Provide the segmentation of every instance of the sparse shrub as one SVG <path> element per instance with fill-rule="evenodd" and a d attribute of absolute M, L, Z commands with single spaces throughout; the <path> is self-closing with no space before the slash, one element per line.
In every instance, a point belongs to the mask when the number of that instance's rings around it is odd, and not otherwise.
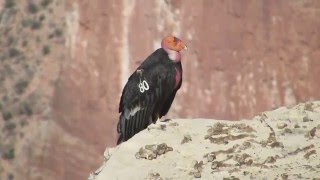
<path fill-rule="evenodd" d="M 26 57 L 22 52 L 21 55 L 18 57 L 16 62 L 18 63 L 26 60 Z"/>
<path fill-rule="evenodd" d="M 33 14 L 36 14 L 39 10 L 38 5 L 37 5 L 34 3 L 29 3 L 28 7 L 28 11 Z"/>
<path fill-rule="evenodd" d="M 14 148 L 11 148 L 2 155 L 3 159 L 10 160 L 14 159 L 15 155 L 15 153 Z"/>
<path fill-rule="evenodd" d="M 48 39 L 51 39 L 55 37 L 61 37 L 63 35 L 63 31 L 59 28 L 56 28 L 52 33 L 48 35 Z"/>
<path fill-rule="evenodd" d="M 20 126 L 23 127 L 27 125 L 28 125 L 28 121 L 24 119 L 20 122 Z"/>
<path fill-rule="evenodd" d="M 61 29 L 57 28 L 57 30 L 56 28 L 54 32 L 55 36 L 60 37 L 62 36 L 63 32 Z"/>
<path fill-rule="evenodd" d="M 48 9 L 48 10 L 51 15 L 53 13 L 53 9 L 51 8 Z"/>
<path fill-rule="evenodd" d="M 45 20 L 45 15 L 42 14 L 39 18 L 39 21 L 41 21 Z"/>
<path fill-rule="evenodd" d="M 20 53 L 20 51 L 14 47 L 13 48 L 9 48 L 8 52 L 9 50 L 8 54 L 9 52 L 9 57 L 13 58 L 14 57 L 18 56 Z"/>
<path fill-rule="evenodd" d="M 31 25 L 32 24 L 32 20 L 27 18 L 28 19 L 23 19 L 21 22 L 21 23 L 23 27 L 27 27 Z"/>
<path fill-rule="evenodd" d="M 8 177 L 7 179 L 10 180 L 14 180 L 14 176 L 11 172 L 10 174 L 9 172 Z"/>
<path fill-rule="evenodd" d="M 42 0 L 41 2 L 41 6 L 46 7 L 53 1 L 51 0 Z"/>
<path fill-rule="evenodd" d="M 12 30 L 13 29 L 12 26 L 6 26 L 5 25 L 3 34 L 6 36 L 8 36 L 8 35 Z"/>
<path fill-rule="evenodd" d="M 10 111 L 6 111 L 2 113 L 2 116 L 5 121 L 7 121 L 11 119 L 13 117 L 11 112 Z"/>
<path fill-rule="evenodd" d="M 17 8 L 11 7 L 13 8 L 9 8 L 8 11 L 7 10 L 9 16 L 6 17 L 6 19 L 3 19 L 7 22 L 8 22 L 10 18 L 11 19 L 13 16 L 14 18 L 14 14 L 15 16 L 18 11 Z"/>
<path fill-rule="evenodd" d="M 35 20 L 31 22 L 31 29 L 35 30 L 40 29 L 42 25 L 41 22 L 42 21 L 39 21 Z"/>
<path fill-rule="evenodd" d="M 15 41 L 14 37 L 10 36 L 7 38 L 7 46 L 11 46 L 14 42 Z"/>
<path fill-rule="evenodd" d="M 4 67 L 4 71 L 3 71 L 6 75 L 10 75 L 13 74 L 13 70 L 9 64 L 5 64 Z"/>
<path fill-rule="evenodd" d="M 20 95 L 21 94 L 24 92 L 27 87 L 29 83 L 29 82 L 25 80 L 21 80 L 15 84 L 15 89 L 16 93 Z"/>
<path fill-rule="evenodd" d="M 33 114 L 33 112 L 31 108 L 28 103 L 24 101 L 24 103 L 23 101 L 20 105 L 20 114 L 25 114 L 29 116 Z"/>
<path fill-rule="evenodd" d="M 11 8 L 15 6 L 15 0 L 5 0 L 5 8 Z"/>
<path fill-rule="evenodd" d="M 48 35 L 48 39 L 52 39 L 54 36 L 54 34 L 52 33 Z"/>
<path fill-rule="evenodd" d="M 36 37 L 36 42 L 39 43 L 41 42 L 41 38 L 38 34 Z"/>
<path fill-rule="evenodd" d="M 3 68 L 0 68 L 0 89 L 3 88 L 4 83 L 3 82 L 5 81 L 6 77 L 5 73 Z"/>
<path fill-rule="evenodd" d="M 42 51 L 43 55 L 46 55 L 50 53 L 50 46 L 49 45 L 45 45 L 44 47 L 43 45 Z"/>
<path fill-rule="evenodd" d="M 28 121 L 24 119 L 24 121 L 23 119 L 20 123 L 21 127 L 23 127 L 27 125 L 28 125 Z"/>
<path fill-rule="evenodd" d="M 0 61 L 2 62 L 7 59 L 7 56 L 4 54 L 0 54 Z"/>
<path fill-rule="evenodd" d="M 24 47 L 28 45 L 28 41 L 27 40 L 23 40 L 25 41 L 22 41 L 22 46 Z"/>
<path fill-rule="evenodd" d="M 15 129 L 16 128 L 16 124 L 13 122 L 9 122 L 5 124 L 5 129 L 8 129 L 6 130 L 11 131 Z"/>
<path fill-rule="evenodd" d="M 2 101 L 5 102 L 9 101 L 9 99 L 10 99 L 8 95 L 5 95 L 2 97 Z"/>

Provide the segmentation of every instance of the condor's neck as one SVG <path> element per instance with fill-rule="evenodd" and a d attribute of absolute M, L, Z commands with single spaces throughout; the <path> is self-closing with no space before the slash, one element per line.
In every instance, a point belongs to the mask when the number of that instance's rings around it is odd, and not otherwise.
<path fill-rule="evenodd" d="M 168 54 L 170 60 L 172 60 L 172 61 L 177 63 L 181 61 L 181 53 L 170 49 L 164 48 L 163 48 Z"/>

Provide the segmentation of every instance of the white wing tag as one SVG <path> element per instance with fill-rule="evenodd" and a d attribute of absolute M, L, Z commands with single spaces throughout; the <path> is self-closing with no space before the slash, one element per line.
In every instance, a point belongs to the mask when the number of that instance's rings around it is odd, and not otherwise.
<path fill-rule="evenodd" d="M 149 85 L 146 80 L 144 80 L 138 84 L 139 89 L 141 93 L 143 93 L 148 90 L 149 90 Z"/>

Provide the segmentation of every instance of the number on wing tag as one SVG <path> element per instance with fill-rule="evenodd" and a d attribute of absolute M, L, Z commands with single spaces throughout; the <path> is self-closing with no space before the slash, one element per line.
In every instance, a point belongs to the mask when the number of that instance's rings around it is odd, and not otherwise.
<path fill-rule="evenodd" d="M 149 90 L 149 85 L 146 80 L 144 80 L 138 84 L 139 89 L 141 93 L 143 93 L 148 90 Z"/>

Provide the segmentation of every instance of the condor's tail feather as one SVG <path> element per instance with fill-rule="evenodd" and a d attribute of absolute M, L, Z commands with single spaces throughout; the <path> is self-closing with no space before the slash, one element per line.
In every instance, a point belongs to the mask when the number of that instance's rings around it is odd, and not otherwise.
<path fill-rule="evenodd" d="M 139 132 L 144 129 L 151 123 L 152 123 L 152 120 L 150 120 L 151 116 L 152 109 L 148 107 L 143 108 L 138 106 L 130 110 L 125 108 L 124 112 L 121 113 L 120 118 L 117 129 L 118 133 L 120 134 L 118 139 L 117 144 L 119 144 L 125 141 L 126 141 Z"/>
<path fill-rule="evenodd" d="M 121 144 L 123 141 L 124 143 L 123 138 L 123 136 L 120 132 L 120 136 L 119 136 L 117 141 L 117 145 Z"/>
<path fill-rule="evenodd" d="M 124 138 L 123 133 L 121 129 L 122 126 L 123 128 L 125 121 L 125 119 L 123 115 L 121 113 L 120 118 L 120 119 L 117 126 L 117 131 L 119 134 L 118 140 L 117 141 L 117 145 L 118 145 L 125 141 Z"/>

